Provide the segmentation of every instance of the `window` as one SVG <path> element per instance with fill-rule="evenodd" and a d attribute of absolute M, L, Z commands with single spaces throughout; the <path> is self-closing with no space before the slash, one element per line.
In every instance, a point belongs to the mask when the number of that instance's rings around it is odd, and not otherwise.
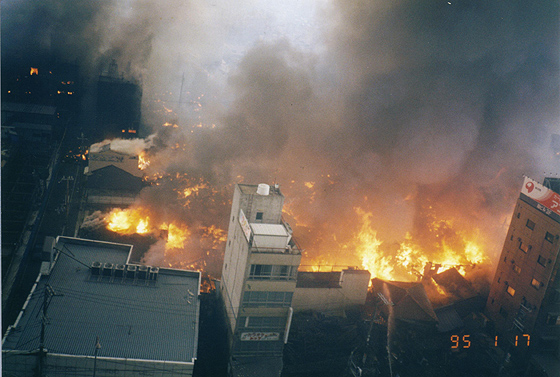
<path fill-rule="evenodd" d="M 295 280 L 297 272 L 297 266 L 279 265 L 251 265 L 249 280 Z"/>
<path fill-rule="evenodd" d="M 263 218 L 263 212 L 256 212 L 256 220 L 262 220 Z"/>
<path fill-rule="evenodd" d="M 532 230 L 534 230 L 535 224 L 536 226 L 535 222 L 534 222 L 529 219 L 528 219 L 526 223 L 526 227 Z"/>
<path fill-rule="evenodd" d="M 548 232 L 546 232 L 545 239 L 547 241 L 551 243 L 553 243 L 554 239 L 554 235 Z"/>
<path fill-rule="evenodd" d="M 523 251 L 524 253 L 528 253 L 531 250 L 532 246 L 526 244 L 521 241 L 519 241 L 519 249 Z"/>
<path fill-rule="evenodd" d="M 240 322 L 244 328 L 251 329 L 259 329 L 263 330 L 272 329 L 284 329 L 286 325 L 286 317 L 265 317 L 251 316 L 249 317 L 240 317 Z"/>
<path fill-rule="evenodd" d="M 511 296 L 513 297 L 515 294 L 515 289 L 514 289 L 510 286 L 508 286 L 507 289 L 507 293 Z"/>
<path fill-rule="evenodd" d="M 546 258 L 545 258 L 541 255 L 540 254 L 537 261 L 538 263 L 539 264 L 544 267 L 546 267 L 546 261 L 547 263 Z"/>
<path fill-rule="evenodd" d="M 258 291 L 245 291 L 243 298 L 243 307 L 287 307 L 291 306 L 293 292 L 280 292 Z"/>
<path fill-rule="evenodd" d="M 533 278 L 531 282 L 531 284 L 534 288 L 538 290 L 541 286 L 541 283 L 537 280 Z"/>
<path fill-rule="evenodd" d="M 514 264 L 513 266 L 513 270 L 516 274 L 520 275 L 521 273 L 521 268 L 517 265 Z"/>

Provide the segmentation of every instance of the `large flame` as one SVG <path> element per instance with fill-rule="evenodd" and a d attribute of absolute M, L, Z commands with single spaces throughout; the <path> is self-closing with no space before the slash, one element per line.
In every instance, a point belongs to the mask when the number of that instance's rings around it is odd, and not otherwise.
<path fill-rule="evenodd" d="M 423 274 L 425 266 L 429 263 L 438 267 L 438 273 L 454 267 L 464 276 L 466 272 L 466 267 L 490 261 L 478 243 L 478 229 L 469 233 L 452 230 L 452 221 L 438 221 L 431 224 L 430 231 L 433 237 L 429 240 L 420 244 L 408 233 L 402 243 L 394 250 L 382 247 L 383 242 L 377 238 L 377 234 L 372 225 L 373 214 L 357 207 L 356 212 L 361 220 L 361 226 L 355 237 L 354 244 L 357 255 L 361 258 L 362 267 L 370 271 L 373 277 L 391 280 L 405 280 L 409 281 L 416 280 Z"/>
<path fill-rule="evenodd" d="M 140 234 L 147 233 L 149 229 L 149 218 L 143 210 L 138 208 L 132 209 L 127 209 L 113 208 L 106 218 L 107 228 L 114 232 L 122 234 L 131 234 L 138 233 Z"/>

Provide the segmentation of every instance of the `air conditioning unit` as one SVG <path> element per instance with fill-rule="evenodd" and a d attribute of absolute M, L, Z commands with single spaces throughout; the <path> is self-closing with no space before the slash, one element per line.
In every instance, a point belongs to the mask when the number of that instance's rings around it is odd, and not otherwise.
<path fill-rule="evenodd" d="M 103 276 L 110 276 L 112 275 L 113 265 L 112 263 L 105 263 L 103 267 Z"/>
<path fill-rule="evenodd" d="M 91 274 L 96 276 L 100 275 L 102 266 L 101 262 L 92 262 L 92 264 L 90 268 Z"/>
<path fill-rule="evenodd" d="M 148 278 L 148 275 L 149 267 L 142 265 L 140 266 L 138 266 L 137 273 L 137 278 L 140 279 L 144 280 Z"/>
<path fill-rule="evenodd" d="M 119 264 L 117 264 L 114 268 L 114 277 L 121 278 L 123 278 L 125 273 L 125 265 Z"/>
<path fill-rule="evenodd" d="M 135 278 L 135 275 L 137 270 L 137 266 L 135 265 L 128 265 L 126 269 L 126 278 L 133 279 Z"/>
<path fill-rule="evenodd" d="M 150 269 L 150 273 L 149 278 L 150 280 L 157 281 L 158 276 L 159 272 L 159 267 L 151 267 Z"/>

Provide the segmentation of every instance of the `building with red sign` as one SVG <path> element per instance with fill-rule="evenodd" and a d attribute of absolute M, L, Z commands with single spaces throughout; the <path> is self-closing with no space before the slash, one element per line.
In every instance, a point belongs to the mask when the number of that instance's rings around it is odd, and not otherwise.
<path fill-rule="evenodd" d="M 510 335 L 514 339 L 516 334 L 529 334 L 534 342 L 540 345 L 541 349 L 547 349 L 558 354 L 560 341 L 560 278 L 558 274 L 560 263 L 560 194 L 551 188 L 557 187 L 552 179 L 545 179 L 544 185 L 529 178 L 525 178 L 514 212 L 490 291 L 486 307 L 487 313 L 495 321 L 497 332 Z"/>

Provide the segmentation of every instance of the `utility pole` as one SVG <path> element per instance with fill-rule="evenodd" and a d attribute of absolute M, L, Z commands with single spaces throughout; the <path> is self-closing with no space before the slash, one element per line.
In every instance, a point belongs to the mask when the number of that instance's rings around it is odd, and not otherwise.
<path fill-rule="evenodd" d="M 45 332 L 47 321 L 47 312 L 50 301 L 52 297 L 59 296 L 63 296 L 60 294 L 56 294 L 54 290 L 51 286 L 47 284 L 44 289 L 43 298 L 41 329 L 39 347 L 39 355 L 38 376 L 42 377 L 44 373 L 44 359 L 46 354 L 46 350 L 44 346 L 45 342 Z"/>
<path fill-rule="evenodd" d="M 63 176 L 63 178 L 58 182 L 61 183 L 62 181 L 66 181 L 66 186 L 65 205 L 66 215 L 64 227 L 66 228 L 68 221 L 69 212 L 70 206 L 70 181 L 74 181 L 74 177 L 72 176 Z"/>
<path fill-rule="evenodd" d="M 99 340 L 99 336 L 96 337 L 96 342 L 94 354 L 94 364 L 93 373 L 93 377 L 96 377 L 97 358 L 98 351 L 101 347 Z"/>

